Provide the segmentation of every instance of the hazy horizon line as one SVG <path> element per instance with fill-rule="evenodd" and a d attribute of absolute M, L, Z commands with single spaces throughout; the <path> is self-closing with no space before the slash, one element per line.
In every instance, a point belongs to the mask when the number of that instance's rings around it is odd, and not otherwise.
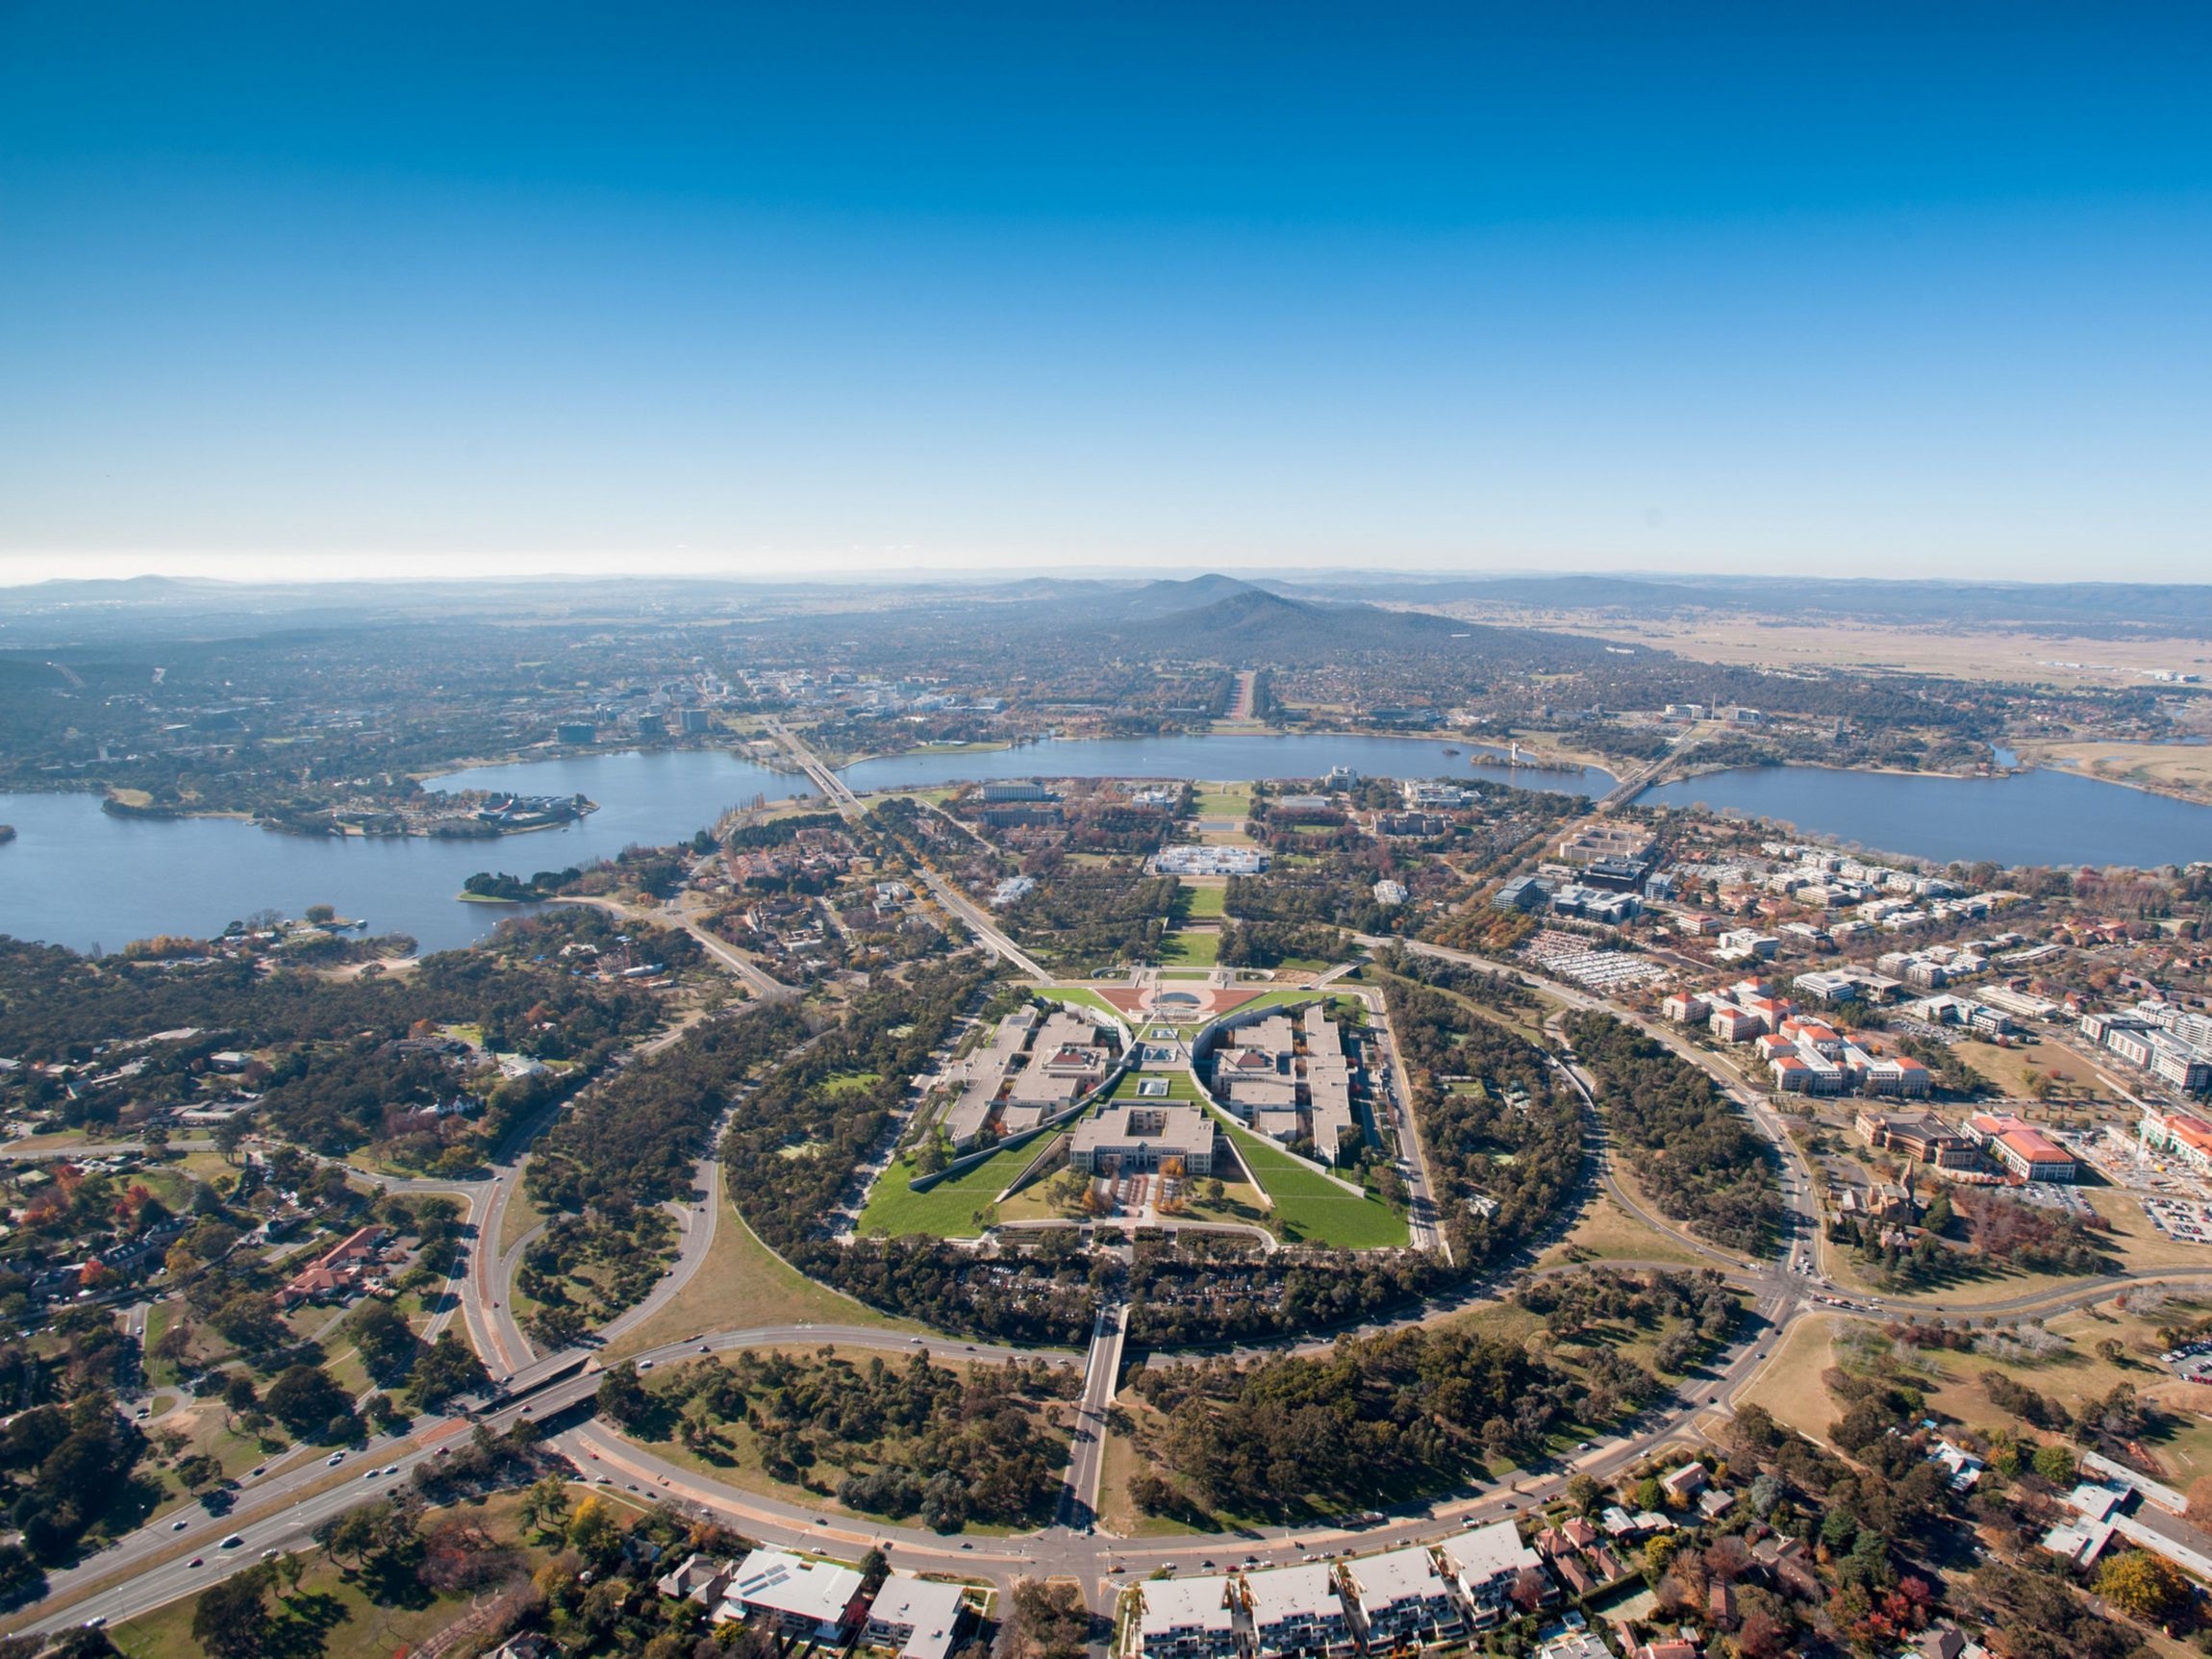
<path fill-rule="evenodd" d="M 39 588 L 114 586 L 153 582 L 214 588 L 330 587 L 437 587 L 613 584 L 666 582 L 770 587 L 848 587 L 874 584 L 919 586 L 973 581 L 1012 586 L 1040 581 L 1194 581 L 1216 577 L 1250 584 L 1270 580 L 1290 583 L 1355 579 L 1375 582 L 1607 579 L 1672 583 L 1730 580 L 1767 584 L 1808 580 L 1803 576 L 1696 567 L 1598 567 L 1569 569 L 1532 566 L 1402 566 L 1378 568 L 1338 565 L 1232 566 L 1144 565 L 1106 562 L 1040 569 L 998 565 L 826 568 L 802 575 L 740 569 L 539 569 L 388 575 L 341 572 L 250 576 L 148 569 L 118 575 L 13 577 L 0 568 L 0 591 L 26 592 Z M 2085 581 L 2080 578 L 2029 576 L 1860 575 L 1811 578 L 1824 583 L 1979 588 L 2050 588 L 2080 586 L 2129 588 L 2212 587 L 2212 583 L 2160 579 Z"/>

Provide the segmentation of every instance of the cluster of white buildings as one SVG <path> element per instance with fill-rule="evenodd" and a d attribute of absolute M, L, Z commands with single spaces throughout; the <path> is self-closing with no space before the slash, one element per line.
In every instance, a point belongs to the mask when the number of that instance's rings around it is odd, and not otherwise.
<path fill-rule="evenodd" d="M 1093 1020 L 1062 1006 L 1041 1018 L 1037 1007 L 1027 1005 L 1001 1018 L 990 1041 L 959 1063 L 952 1078 L 959 1090 L 942 1123 L 956 1151 L 973 1147 L 987 1127 L 995 1123 L 1001 1138 L 1039 1128 L 1045 1117 L 1071 1104 L 1100 1086 L 1113 1063 L 1113 1054 Z"/>
<path fill-rule="evenodd" d="M 1147 869 L 1154 874 L 1194 875 L 1250 875 L 1265 872 L 1269 863 L 1269 854 L 1261 848 L 1212 844 L 1178 844 L 1164 847 L 1147 861 Z"/>
<path fill-rule="evenodd" d="M 2195 1092 L 2212 1089 L 2212 1017 L 2188 1012 L 2164 1002 L 2145 1001 L 2124 1013 L 2083 1015 L 2078 1024 L 2082 1034 L 2144 1071 L 2180 1090 Z"/>
<path fill-rule="evenodd" d="M 1346 1659 L 1355 1654 L 1401 1653 L 1466 1640 L 1470 1632 L 1492 1628 L 1507 1616 L 1509 1598 L 1524 1580 L 1535 1598 L 1555 1595 L 1537 1552 L 1523 1544 L 1511 1521 L 1471 1529 L 1436 1546 L 1415 1546 L 1357 1559 L 1143 1583 L 1132 1592 L 1139 1601 L 1137 1652 L 1144 1659 Z"/>
<path fill-rule="evenodd" d="M 1809 1093 L 1863 1093 L 1915 1097 L 1928 1093 L 1932 1079 L 1924 1064 L 1892 1049 L 1881 1040 L 1865 1033 L 1845 1033 L 1814 1016 L 1798 1014 L 1793 1002 L 1775 995 L 1772 985 L 1747 979 L 1720 992 L 1674 993 L 1662 1001 L 1663 1014 L 1676 1023 L 1703 1023 L 1723 1043 L 1755 1044 L 1780 1091 Z"/>
<path fill-rule="evenodd" d="M 695 1553 L 657 1582 L 661 1593 L 709 1608 L 713 1622 L 758 1621 L 794 1644 L 820 1643 L 839 1649 L 853 1643 L 905 1659 L 946 1659 L 974 1619 L 963 1586 L 901 1574 L 890 1575 L 870 1598 L 861 1572 L 847 1565 L 763 1547 L 734 1565 Z"/>
<path fill-rule="evenodd" d="M 1474 792 L 1459 785 L 1432 780 L 1405 780 L 1400 787 L 1404 807 L 1413 810 L 1465 810 L 1476 804 L 1477 798 Z"/>
<path fill-rule="evenodd" d="M 1336 1163 L 1358 1143 L 1351 1098 L 1351 1071 L 1339 1028 L 1327 1019 L 1324 1005 L 1316 1001 L 1295 1019 L 1288 1013 L 1270 1013 L 1227 1032 L 1214 1051 L 1212 1093 L 1218 1102 L 1256 1131 L 1281 1143 L 1309 1138 L 1323 1162 Z"/>

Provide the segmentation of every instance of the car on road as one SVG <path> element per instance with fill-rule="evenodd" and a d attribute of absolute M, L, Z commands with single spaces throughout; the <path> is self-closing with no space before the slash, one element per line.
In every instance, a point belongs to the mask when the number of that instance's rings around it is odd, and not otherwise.
<path fill-rule="evenodd" d="M 180 1531 L 187 1528 L 189 1521 L 184 1519 L 179 1519 L 172 1521 L 170 1527 L 171 1531 Z"/>
<path fill-rule="evenodd" d="M 187 1562 L 188 1569 L 198 1569 L 204 1566 L 204 1557 L 195 1556 Z"/>
<path fill-rule="evenodd" d="M 341 1449 L 326 1459 L 326 1467 L 336 1468 L 342 1464 L 346 1455 Z"/>
<path fill-rule="evenodd" d="M 233 1549 L 242 1546 L 244 1541 L 240 1535 L 233 1534 L 222 1540 L 220 1547 L 224 1549 Z"/>

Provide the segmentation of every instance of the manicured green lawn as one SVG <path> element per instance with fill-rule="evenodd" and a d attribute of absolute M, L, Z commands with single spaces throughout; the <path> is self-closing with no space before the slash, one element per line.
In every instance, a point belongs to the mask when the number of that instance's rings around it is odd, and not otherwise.
<path fill-rule="evenodd" d="M 1191 918 L 1205 919 L 1221 917 L 1225 913 L 1225 886 L 1198 886 L 1185 881 L 1181 886 L 1185 902 L 1185 915 Z"/>
<path fill-rule="evenodd" d="M 1353 1249 L 1403 1246 L 1411 1238 L 1405 1219 L 1373 1195 L 1347 1191 L 1299 1162 L 1268 1139 L 1235 1126 L 1228 1129 L 1244 1163 L 1274 1202 L 1274 1211 L 1288 1233 L 1295 1233 L 1299 1242 Z"/>
<path fill-rule="evenodd" d="M 881 1080 L 879 1071 L 841 1071 L 827 1078 L 822 1086 L 824 1093 L 833 1095 L 863 1092 Z"/>
<path fill-rule="evenodd" d="M 877 1182 L 860 1219 L 857 1230 L 863 1235 L 900 1237 L 917 1234 L 946 1238 L 976 1237 L 984 1230 L 978 1216 L 1043 1150 L 1042 1143 L 1034 1140 L 998 1153 L 970 1170 L 920 1193 L 912 1192 L 909 1184 L 917 1172 L 906 1157 L 897 1158 Z"/>
<path fill-rule="evenodd" d="M 1219 934 L 1211 932 L 1177 931 L 1167 934 L 1163 939 L 1160 953 L 1160 963 L 1203 967 L 1213 967 L 1218 959 Z"/>
<path fill-rule="evenodd" d="M 1055 999 L 1094 1009 L 1107 1015 L 1118 1023 L 1126 1018 L 1099 993 L 1087 988 L 1064 986 L 1054 986 L 1048 993 Z"/>
<path fill-rule="evenodd" d="M 1250 809 L 1250 791 L 1247 785 L 1219 790 L 1198 791 L 1195 803 L 1196 815 L 1201 817 L 1235 817 L 1241 819 L 1248 816 Z"/>
<path fill-rule="evenodd" d="M 1194 1079 L 1187 1069 L 1156 1072 L 1133 1071 L 1124 1075 L 1116 1086 L 1111 1098 L 1117 1101 L 1136 1100 L 1141 1101 L 1194 1103 L 1200 1098 Z M 1165 1080 L 1169 1087 L 1165 1095 L 1144 1093 L 1140 1087 L 1140 1079 Z"/>
<path fill-rule="evenodd" d="M 1264 992 L 1249 1000 L 1238 1004 L 1229 1012 L 1240 1015 L 1254 1011 L 1314 1001 L 1318 993 L 1309 989 L 1293 990 L 1272 990 Z"/>

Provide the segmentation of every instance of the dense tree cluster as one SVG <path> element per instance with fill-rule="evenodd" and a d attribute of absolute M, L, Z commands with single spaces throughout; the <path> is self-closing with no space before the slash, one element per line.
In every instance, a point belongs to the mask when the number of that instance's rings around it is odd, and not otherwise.
<path fill-rule="evenodd" d="M 67 1559 L 88 1529 L 101 1521 L 129 1524 L 148 1506 L 149 1489 L 132 1476 L 148 1448 L 145 1435 L 119 1413 L 112 1396 L 95 1389 L 79 1395 L 67 1406 L 45 1404 L 15 1416 L 0 1433 L 0 1489 L 25 1549 L 43 1564 Z"/>
<path fill-rule="evenodd" d="M 199 1036 L 148 1048 L 130 1074 L 66 1093 L 43 1075 L 28 1074 L 10 1085 L 23 1107 L 56 1110 L 69 1123 L 111 1124 L 202 1099 L 210 1054 L 225 1047 L 275 1053 L 271 1062 L 251 1066 L 244 1081 L 262 1094 L 258 1121 L 293 1141 L 333 1156 L 411 1128 L 415 1112 L 469 1094 L 480 1111 L 465 1132 L 490 1140 L 559 1089 L 554 1078 L 508 1081 L 462 1073 L 443 1054 L 410 1051 L 402 1041 L 446 1022 L 476 1025 L 488 1049 L 580 1063 L 586 1072 L 660 1022 L 657 997 L 639 986 L 589 980 L 544 961 L 485 950 L 430 955 L 413 974 L 336 979 L 294 968 L 264 971 L 247 960 L 219 959 L 182 974 L 115 957 L 89 960 L 65 950 L 0 938 L 0 1051 L 38 1060 L 85 1060 L 94 1038 L 127 1040 L 195 1027 Z"/>
<path fill-rule="evenodd" d="M 1218 960 L 1225 966 L 1273 968 L 1292 962 L 1327 963 L 1343 959 L 1347 942 L 1343 932 L 1330 925 L 1232 920 L 1223 924 L 1218 945 Z"/>
<path fill-rule="evenodd" d="M 1042 953 L 1048 962 L 1079 967 L 1105 966 L 1119 962 L 1156 960 L 1170 911 L 1178 896 L 1179 883 L 1173 876 L 1148 876 L 1132 861 L 1118 860 L 1104 865 L 1081 865 L 1054 860 L 1032 890 L 1003 910 L 1003 921 L 1026 947 Z"/>
<path fill-rule="evenodd" d="M 895 1364 L 877 1354 L 858 1364 L 829 1351 L 807 1355 L 742 1350 L 728 1362 L 701 1359 L 654 1376 L 631 1426 L 651 1439 L 674 1442 L 711 1462 L 725 1462 L 746 1441 L 767 1473 L 777 1479 L 830 1493 L 852 1508 L 892 1520 L 914 1517 L 941 1531 L 956 1531 L 970 1521 L 1008 1525 L 1036 1524 L 1049 1518 L 1067 1454 L 1067 1436 L 1048 1425 L 1044 1408 L 1079 1387 L 1079 1371 L 1040 1362 L 955 1370 L 917 1352 Z"/>
<path fill-rule="evenodd" d="M 1554 1081 L 1542 1054 L 1532 1043 L 1441 992 L 1393 976 L 1384 979 L 1385 1003 L 1411 1080 L 1415 1119 L 1420 1127 L 1442 1220 L 1459 1261 L 1475 1264 L 1519 1244 L 1552 1219 L 1580 1175 L 1582 1132 L 1579 1097 Z"/>
<path fill-rule="evenodd" d="M 1417 1327 L 1365 1339 L 1342 1339 L 1327 1357 L 1271 1358 L 1244 1368 L 1222 1361 L 1145 1370 L 1134 1386 L 1169 1420 L 1160 1449 L 1169 1474 L 1205 1504 L 1254 1517 L 1404 1498 L 1447 1488 L 1487 1459 L 1537 1456 L 1551 1437 L 1573 1425 L 1602 1423 L 1659 1399 L 1666 1388 L 1651 1372 L 1605 1347 L 1593 1349 L 1578 1374 L 1519 1342 L 1493 1339 L 1463 1327 Z"/>
<path fill-rule="evenodd" d="M 1679 1375 L 1727 1340 L 1742 1315 L 1742 1299 L 1719 1273 L 1711 1271 L 1626 1271 L 1595 1269 L 1552 1278 L 1531 1280 L 1515 1295 L 1521 1305 L 1541 1316 L 1547 1332 L 1564 1344 L 1604 1341 L 1618 1334 L 1660 1332 L 1652 1358 L 1659 1370 Z"/>
<path fill-rule="evenodd" d="M 1951 1207 L 1965 1227 L 1969 1244 L 1983 1256 L 2032 1271 L 2085 1276 L 2113 1270 L 2110 1225 L 2093 1212 L 2088 1217 L 2025 1203 L 1995 1191 L 1966 1186 L 1949 1194 Z"/>
<path fill-rule="evenodd" d="M 1165 1348 L 1332 1330 L 1436 1295 L 1461 1276 L 1436 1256 L 1417 1251 L 1348 1251 L 1293 1248 L 1267 1251 L 1248 1240 L 1231 1236 L 1185 1233 L 1171 1241 L 1159 1237 L 1140 1238 L 1127 1277 L 1130 1338 Z"/>
<path fill-rule="evenodd" d="M 1754 1254 L 1766 1250 L 1782 1218 L 1779 1191 L 1769 1150 L 1709 1076 L 1661 1044 L 1609 1016 L 1578 1012 L 1568 1016 L 1564 1026 L 1596 1082 L 1598 1110 L 1639 1182 L 1665 1214 L 1720 1244 Z"/>
<path fill-rule="evenodd" d="M 804 1023 L 794 1010 L 776 1004 L 704 1022 L 658 1053 L 641 1058 L 579 1097 L 546 1132 L 525 1172 L 526 1192 L 541 1207 L 578 1215 L 588 1208 L 648 1206 L 691 1195 L 696 1158 L 706 1149 L 709 1133 L 746 1076 L 804 1035 Z"/>

